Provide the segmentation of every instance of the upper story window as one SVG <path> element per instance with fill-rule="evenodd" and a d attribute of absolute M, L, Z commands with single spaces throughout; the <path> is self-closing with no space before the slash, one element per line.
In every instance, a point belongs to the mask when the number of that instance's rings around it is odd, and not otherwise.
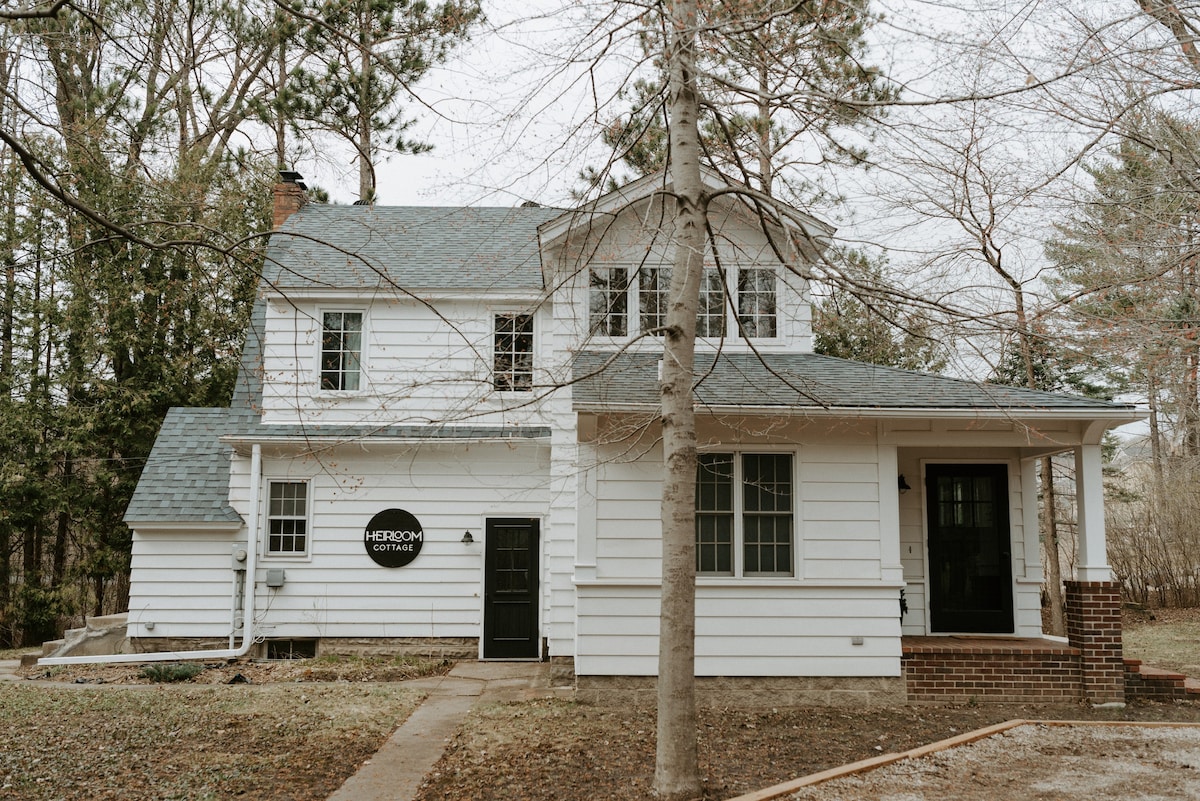
<path fill-rule="evenodd" d="M 360 389 L 361 379 L 363 312 L 327 311 L 322 314 L 322 333 L 320 357 L 320 389 L 334 391 L 352 391 Z"/>
<path fill-rule="evenodd" d="M 696 492 L 696 521 L 697 573 L 703 575 L 794 576 L 794 535 L 792 453 L 705 453 L 698 456 Z"/>
<path fill-rule="evenodd" d="M 635 271 L 624 267 L 601 267 L 591 269 L 589 283 L 589 312 L 592 335 L 620 337 L 639 332 L 652 332 L 664 326 L 668 304 L 671 269 L 667 266 L 642 266 Z M 749 267 L 738 270 L 736 288 L 728 292 L 736 297 L 740 328 L 749 338 L 772 338 L 777 336 L 776 271 L 772 268 Z M 696 335 L 709 338 L 724 337 L 727 331 L 726 288 L 721 275 L 714 267 L 706 267 L 702 278 Z M 629 308 L 637 308 L 636 328 L 631 324 Z"/>
<path fill-rule="evenodd" d="M 589 316 L 592 334 L 613 337 L 622 337 L 628 335 L 628 298 L 629 286 L 628 269 L 624 267 L 597 267 L 591 269 L 589 281 Z"/>
<path fill-rule="evenodd" d="M 776 336 L 776 272 L 769 268 L 743 268 L 738 271 L 737 292 L 738 317 L 741 329 L 747 338 L 768 338 Z"/>
<path fill-rule="evenodd" d="M 644 266 L 638 269 L 638 302 L 640 331 L 651 331 L 663 327 L 666 321 L 671 275 L 671 267 L 659 266 Z"/>
<path fill-rule="evenodd" d="M 267 532 L 267 555 L 297 556 L 306 554 L 308 546 L 307 530 L 308 526 L 308 481 L 269 481 L 268 493 Z"/>
<path fill-rule="evenodd" d="M 495 314 L 494 337 L 494 388 L 499 391 L 532 391 L 533 385 L 534 328 L 533 315 L 528 313 L 512 314 Z"/>

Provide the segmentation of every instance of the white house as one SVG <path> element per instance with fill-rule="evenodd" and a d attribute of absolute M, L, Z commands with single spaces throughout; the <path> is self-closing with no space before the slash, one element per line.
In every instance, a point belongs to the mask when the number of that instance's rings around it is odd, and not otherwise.
<path fill-rule="evenodd" d="M 269 650 L 409 650 L 485 659 L 548 659 L 584 693 L 646 687 L 657 670 L 661 450 L 657 430 L 658 337 L 671 255 L 669 188 L 653 175 L 583 208 L 397 208 L 306 204 L 294 176 L 276 188 L 276 221 L 233 404 L 229 409 L 173 409 L 162 430 L 125 518 L 134 531 L 128 635 L 141 650 L 260 643 Z M 824 697 L 921 697 L 917 680 L 933 655 L 969 642 L 1074 665 L 1061 694 L 1112 697 L 1120 660 L 1119 619 L 1114 657 L 1110 619 L 1116 595 L 1105 557 L 1100 446 L 1105 430 L 1138 417 L 1133 408 L 1084 398 L 967 382 L 813 355 L 805 265 L 829 239 L 828 226 L 797 212 L 785 222 L 767 222 L 734 191 L 714 197 L 698 342 L 697 674 L 719 687 Z M 1070 644 L 1042 640 L 1035 459 L 1073 452 L 1078 478 L 1080 543 Z M 1029 681 L 998 695 L 1024 698 Z"/>

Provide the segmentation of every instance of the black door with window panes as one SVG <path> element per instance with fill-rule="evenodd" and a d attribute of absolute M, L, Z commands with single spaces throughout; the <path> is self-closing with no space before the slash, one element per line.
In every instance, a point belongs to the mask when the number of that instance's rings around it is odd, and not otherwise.
<path fill-rule="evenodd" d="M 932 632 L 1010 633 L 1014 631 L 1007 465 L 1001 464 L 937 464 L 927 466 L 926 480 L 930 582 L 930 624 Z"/>
<path fill-rule="evenodd" d="M 518 518 L 514 519 L 489 519 L 486 524 L 484 594 L 483 657 L 490 659 L 534 659 L 539 657 L 539 613 L 538 570 L 539 524 L 536 519 Z"/>

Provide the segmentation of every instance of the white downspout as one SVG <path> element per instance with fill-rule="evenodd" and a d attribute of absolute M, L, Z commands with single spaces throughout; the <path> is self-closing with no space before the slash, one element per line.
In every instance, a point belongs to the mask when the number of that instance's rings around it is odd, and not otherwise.
<path fill-rule="evenodd" d="M 240 646 L 236 648 L 189 651 L 176 651 L 134 654 L 121 654 L 40 658 L 37 664 L 41 666 L 80 664 L 131 664 L 155 662 L 238 658 L 247 654 L 254 643 L 254 612 L 256 559 L 258 551 L 258 534 L 260 522 L 261 445 L 255 443 L 252 447 L 249 490 L 250 508 L 246 571 L 243 606 L 243 633 Z"/>

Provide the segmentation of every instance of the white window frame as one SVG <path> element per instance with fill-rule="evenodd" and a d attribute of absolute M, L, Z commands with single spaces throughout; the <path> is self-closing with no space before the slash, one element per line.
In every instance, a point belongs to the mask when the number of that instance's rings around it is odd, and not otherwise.
<path fill-rule="evenodd" d="M 799 575 L 799 469 L 799 453 L 793 449 L 771 448 L 742 448 L 714 447 L 700 451 L 700 456 L 715 455 L 731 455 L 733 460 L 732 493 L 732 512 L 733 516 L 731 572 L 701 572 L 699 568 L 699 551 L 697 558 L 697 579 L 751 579 L 774 578 L 793 579 Z M 745 568 L 745 493 L 744 460 L 746 456 L 788 456 L 790 461 L 790 498 L 791 502 L 790 551 L 791 562 L 789 571 L 747 572 Z"/>
<path fill-rule="evenodd" d="M 709 341 L 727 341 L 731 336 L 742 341 L 771 342 L 778 341 L 782 335 L 782 319 L 780 311 L 781 283 L 779 271 L 777 267 L 749 265 L 725 268 L 724 282 L 710 278 L 718 273 L 717 264 L 705 262 L 701 288 L 701 306 L 698 310 L 698 339 Z M 587 271 L 588 280 L 586 300 L 589 335 L 614 341 L 638 336 L 646 332 L 647 307 L 642 296 L 645 277 L 653 272 L 664 271 L 669 273 L 672 265 L 600 265 Z M 743 337 L 742 333 L 746 326 L 740 289 L 742 270 L 768 271 L 774 276 L 771 313 L 753 315 L 754 320 L 770 318 L 774 332 L 768 335 Z M 593 284 L 593 273 L 595 269 L 613 272 L 623 271 L 625 287 L 622 293 L 624 307 L 622 312 L 624 329 L 622 333 L 611 333 L 613 326 L 610 321 L 599 319 L 592 300 L 600 288 Z M 699 322 L 704 319 L 716 321 L 717 315 L 705 315 L 704 299 L 712 296 L 714 309 L 719 298 L 721 312 L 720 321 L 705 329 Z M 665 295 L 666 288 L 656 291 Z M 718 325 L 720 330 L 710 334 Z"/>
<path fill-rule="evenodd" d="M 318 309 L 316 320 L 317 328 L 316 384 L 318 391 L 325 394 L 352 395 L 363 392 L 366 387 L 366 350 L 368 323 L 368 316 L 365 309 L 352 307 L 330 307 Z M 357 386 L 353 388 L 334 388 L 325 386 L 325 371 L 324 366 L 326 352 L 325 345 L 325 318 L 326 314 L 357 314 L 360 318 L 359 343 L 357 354 L 358 369 L 357 374 Z M 346 375 L 346 370 L 338 370 L 337 375 Z M 349 353 L 343 349 L 338 353 Z"/>
<path fill-rule="evenodd" d="M 638 297 L 634 290 L 637 279 L 633 266 L 627 264 L 601 265 L 589 266 L 586 272 L 587 285 L 585 302 L 588 315 L 588 330 L 590 335 L 615 340 L 626 338 L 640 328 L 640 319 L 636 318 Z M 623 297 L 623 330 L 618 333 L 613 333 L 614 324 L 609 313 L 614 304 L 608 299 Z M 605 293 L 605 309 L 601 312 L 593 308 L 593 299 L 601 292 Z M 608 282 L 594 283 L 597 271 L 608 272 Z M 614 292 L 612 287 L 624 284 L 620 292 Z"/>
<path fill-rule="evenodd" d="M 536 312 L 529 310 L 517 310 L 493 309 L 491 313 L 492 364 L 492 387 L 495 391 L 506 395 L 511 394 L 524 395 L 533 391 L 537 367 L 537 337 L 538 325 Z M 506 371 L 501 371 L 499 362 L 500 352 L 496 346 L 500 333 L 498 324 L 501 318 L 511 318 L 528 317 L 531 329 L 529 333 L 530 345 L 529 353 L 530 359 L 528 374 L 528 386 L 515 385 L 501 386 L 501 375 L 508 375 L 515 378 L 517 372 L 511 364 Z M 514 349 L 511 354 L 517 354 Z"/>
<path fill-rule="evenodd" d="M 312 537 L 312 482 L 306 479 L 268 478 L 266 483 L 263 538 L 262 543 L 262 551 L 264 558 L 307 559 L 311 553 Z M 274 489 L 286 485 L 304 486 L 304 515 L 290 514 L 275 514 L 273 508 L 275 498 Z M 297 536 L 293 533 L 275 535 L 272 530 L 274 521 L 287 522 L 303 522 L 304 550 L 284 550 L 272 549 L 271 540 L 273 536 Z M 281 501 L 291 500 L 282 497 Z"/>

